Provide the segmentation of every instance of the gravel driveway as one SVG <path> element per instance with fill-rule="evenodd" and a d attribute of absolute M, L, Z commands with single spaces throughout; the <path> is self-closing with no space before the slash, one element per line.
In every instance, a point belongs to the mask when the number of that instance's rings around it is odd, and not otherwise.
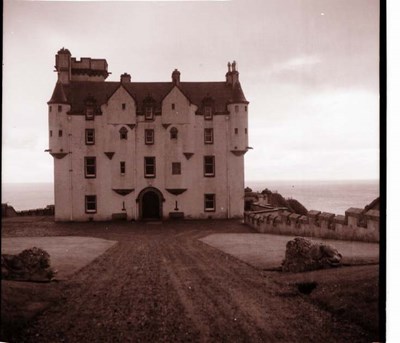
<path fill-rule="evenodd" d="M 104 254 L 82 269 L 70 280 L 59 285 L 63 294 L 61 300 L 42 314 L 22 335 L 21 341 L 35 342 L 240 342 L 365 342 L 365 332 L 358 326 L 340 319 L 306 301 L 301 297 L 283 297 L 279 284 L 273 282 L 272 273 L 259 270 L 198 240 L 212 233 L 249 233 L 253 231 L 236 221 L 196 221 L 158 224 L 105 223 L 67 224 L 43 223 L 29 227 L 29 235 L 58 235 L 89 236 L 113 240 L 118 242 Z M 10 224 L 3 229 L 4 236 L 25 235 L 27 229 Z"/>

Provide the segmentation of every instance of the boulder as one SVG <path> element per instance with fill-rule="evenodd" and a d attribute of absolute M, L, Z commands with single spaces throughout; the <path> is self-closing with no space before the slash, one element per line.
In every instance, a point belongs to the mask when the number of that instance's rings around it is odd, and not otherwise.
<path fill-rule="evenodd" d="M 286 249 L 285 258 L 282 263 L 282 272 L 302 272 L 328 268 L 337 267 L 341 265 L 342 255 L 333 247 L 327 244 L 319 243 L 301 237 L 297 237 L 287 242 Z"/>
<path fill-rule="evenodd" d="M 55 273 L 50 266 L 50 256 L 45 250 L 35 247 L 25 250 L 17 255 L 1 254 L 1 271 L 2 279 L 25 281 L 35 281 L 40 282 L 49 281 L 54 277 Z"/>

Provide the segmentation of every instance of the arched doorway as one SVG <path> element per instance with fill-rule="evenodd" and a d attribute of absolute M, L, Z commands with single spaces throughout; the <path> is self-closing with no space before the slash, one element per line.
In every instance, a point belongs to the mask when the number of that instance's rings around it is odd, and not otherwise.
<path fill-rule="evenodd" d="M 149 187 L 142 190 L 139 195 L 137 199 L 139 203 L 139 207 L 140 219 L 145 220 L 160 220 L 162 217 L 162 203 L 164 199 L 161 192 L 157 189 L 153 187 Z"/>

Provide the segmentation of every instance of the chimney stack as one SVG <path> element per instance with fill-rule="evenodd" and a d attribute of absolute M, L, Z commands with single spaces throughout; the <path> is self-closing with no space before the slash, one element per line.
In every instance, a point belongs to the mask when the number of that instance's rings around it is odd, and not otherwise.
<path fill-rule="evenodd" d="M 234 86 L 238 83 L 239 83 L 239 73 L 236 69 L 236 61 L 231 62 L 233 63 L 228 62 L 228 71 L 226 74 L 226 84 Z"/>
<path fill-rule="evenodd" d="M 172 81 L 174 85 L 179 86 L 180 82 L 180 72 L 176 69 L 175 69 L 172 74 Z"/>
<path fill-rule="evenodd" d="M 130 83 L 131 81 L 131 75 L 126 73 L 126 71 L 123 75 L 122 73 L 120 77 L 120 82 L 123 83 Z"/>

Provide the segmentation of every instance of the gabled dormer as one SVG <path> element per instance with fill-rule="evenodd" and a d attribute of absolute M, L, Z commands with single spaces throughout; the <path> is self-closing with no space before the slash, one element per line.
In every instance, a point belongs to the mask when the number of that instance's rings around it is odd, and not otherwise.
<path fill-rule="evenodd" d="M 143 99 L 143 100 L 141 108 L 142 108 L 142 112 L 141 110 L 142 115 L 144 115 L 144 119 L 149 121 L 154 120 L 154 118 L 157 108 L 157 103 L 155 99 L 149 94 Z"/>
<path fill-rule="evenodd" d="M 86 120 L 94 120 L 96 115 L 101 115 L 101 111 L 98 105 L 97 106 L 97 101 L 93 96 L 89 94 L 84 100 L 84 113 Z"/>
<path fill-rule="evenodd" d="M 205 120 L 212 120 L 215 112 L 215 102 L 213 98 L 208 94 L 202 99 L 201 106 L 198 112 L 201 112 L 199 113 L 203 114 Z"/>

